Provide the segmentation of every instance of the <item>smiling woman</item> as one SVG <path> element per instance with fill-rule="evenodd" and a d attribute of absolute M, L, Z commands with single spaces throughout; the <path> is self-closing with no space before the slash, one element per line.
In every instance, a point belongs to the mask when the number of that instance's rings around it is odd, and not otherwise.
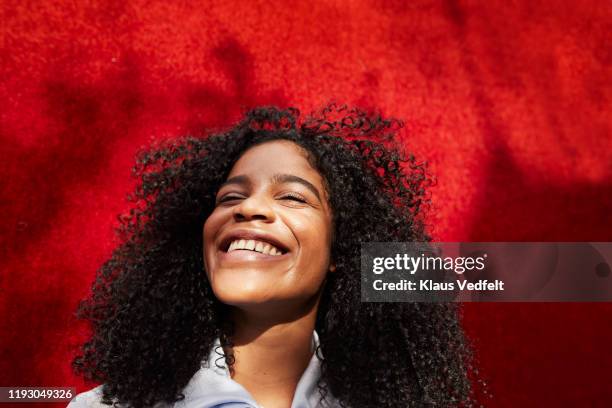
<path fill-rule="evenodd" d="M 250 148 L 234 165 L 228 179 L 218 191 L 215 209 L 205 222 L 204 233 L 205 269 L 216 297 L 226 304 L 247 307 L 252 312 L 255 304 L 261 315 L 272 316 L 282 310 L 289 318 L 299 315 L 302 303 L 319 293 L 330 263 L 332 213 L 327 199 L 324 195 L 324 182 L 321 176 L 309 163 L 307 153 L 296 144 L 288 141 L 275 140 Z"/>
<path fill-rule="evenodd" d="M 361 303 L 360 298 L 360 243 L 427 240 L 420 214 L 427 179 L 423 168 L 404 156 L 392 140 L 399 122 L 332 105 L 302 120 L 296 109 L 258 108 L 248 113 L 245 119 L 227 132 L 203 138 L 184 138 L 141 154 L 135 172 L 142 179 L 134 195 L 135 206 L 120 228 L 122 243 L 100 270 L 91 297 L 82 303 L 78 314 L 92 323 L 93 335 L 72 363 L 77 372 L 103 385 L 75 397 L 72 408 L 118 402 L 128 406 L 223 407 L 328 407 L 466 406 L 472 402 L 468 372 L 471 367 L 469 354 L 458 319 L 457 305 L 445 304 Z"/>

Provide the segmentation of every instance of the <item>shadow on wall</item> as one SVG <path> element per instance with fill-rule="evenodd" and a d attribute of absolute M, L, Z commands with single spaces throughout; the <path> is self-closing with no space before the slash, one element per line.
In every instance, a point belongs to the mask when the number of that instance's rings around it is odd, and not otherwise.
<path fill-rule="evenodd" d="M 3 212 L 0 227 L 0 270 L 9 270 L 10 274 L 0 274 L 0 315 L 5 317 L 0 325 L 0 354 L 11 353 L 0 359 L 0 383 L 27 384 L 48 384 L 49 374 L 57 364 L 57 357 L 48 350 L 51 345 L 59 347 L 68 342 L 65 337 L 74 323 L 72 317 L 77 299 L 90 278 L 81 270 L 75 270 L 69 255 L 57 253 L 57 247 L 70 246 L 70 242 L 52 243 L 53 230 L 62 228 L 61 221 L 76 216 L 82 223 L 108 221 L 108 214 L 69 213 L 66 203 L 83 189 L 96 187 L 119 146 L 138 145 L 147 141 L 152 128 L 177 123 L 178 133 L 197 135 L 210 128 L 225 126 L 246 108 L 255 104 L 286 104 L 286 97 L 279 89 L 262 93 L 254 72 L 253 57 L 245 47 L 232 38 L 226 38 L 203 57 L 213 60 L 218 71 L 210 75 L 222 79 L 223 85 L 210 82 L 187 82 L 169 74 L 161 89 L 144 81 L 143 67 L 147 64 L 146 58 L 125 50 L 117 68 L 107 72 L 105 76 L 91 83 L 85 83 L 82 78 L 82 64 L 57 62 L 55 66 L 50 65 L 45 78 L 27 85 L 35 87 L 44 108 L 34 113 L 14 111 L 15 122 L 29 121 L 28 127 L 44 129 L 44 134 L 30 146 L 15 146 L 15 136 L 4 131 L 0 136 L 3 149 L 8 149 L 2 160 L 5 177 L 0 183 L 0 194 L 7 199 L 0 202 Z M 84 259 L 92 254 L 78 254 Z M 75 242 L 81 237 L 69 237 Z"/>

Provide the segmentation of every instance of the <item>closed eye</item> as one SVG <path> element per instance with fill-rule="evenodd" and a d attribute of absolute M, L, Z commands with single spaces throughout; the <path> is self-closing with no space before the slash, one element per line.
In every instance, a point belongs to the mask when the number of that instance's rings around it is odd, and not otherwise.
<path fill-rule="evenodd" d="M 217 201 L 218 204 L 224 203 L 232 201 L 244 199 L 243 198 L 242 196 L 234 195 L 227 195 L 225 196 L 224 196 Z"/>
<path fill-rule="evenodd" d="M 289 200 L 298 202 L 303 203 L 307 203 L 307 201 L 302 197 L 298 195 L 290 194 L 286 194 L 281 197 L 282 200 Z"/>

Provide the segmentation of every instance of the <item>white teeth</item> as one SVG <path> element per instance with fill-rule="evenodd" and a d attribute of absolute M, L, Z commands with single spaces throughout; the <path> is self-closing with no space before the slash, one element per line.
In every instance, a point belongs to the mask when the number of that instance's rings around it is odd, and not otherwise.
<path fill-rule="evenodd" d="M 254 240 L 249 240 L 239 239 L 231 242 L 229 246 L 227 251 L 228 253 L 233 251 L 242 249 L 247 250 L 251 250 L 257 252 L 274 256 L 282 255 L 281 251 L 275 247 L 265 242 Z"/>

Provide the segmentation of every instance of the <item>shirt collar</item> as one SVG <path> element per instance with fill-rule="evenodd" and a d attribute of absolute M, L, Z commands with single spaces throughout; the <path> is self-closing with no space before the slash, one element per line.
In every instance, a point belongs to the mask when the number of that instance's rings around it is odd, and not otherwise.
<path fill-rule="evenodd" d="M 232 408 L 245 407 L 261 408 L 246 389 L 232 379 L 228 367 L 226 366 L 224 353 L 218 338 L 209 354 L 207 361 L 195 374 L 183 392 L 185 399 L 176 403 L 174 408 Z M 321 397 L 317 383 L 321 372 L 320 361 L 317 355 L 317 349 L 319 345 L 319 336 L 314 330 L 312 340 L 312 350 L 313 354 L 309 363 L 297 385 L 291 408 L 309 408 L 322 407 Z M 327 399 L 331 398 L 328 392 Z M 324 406 L 331 406 L 329 403 Z"/>

